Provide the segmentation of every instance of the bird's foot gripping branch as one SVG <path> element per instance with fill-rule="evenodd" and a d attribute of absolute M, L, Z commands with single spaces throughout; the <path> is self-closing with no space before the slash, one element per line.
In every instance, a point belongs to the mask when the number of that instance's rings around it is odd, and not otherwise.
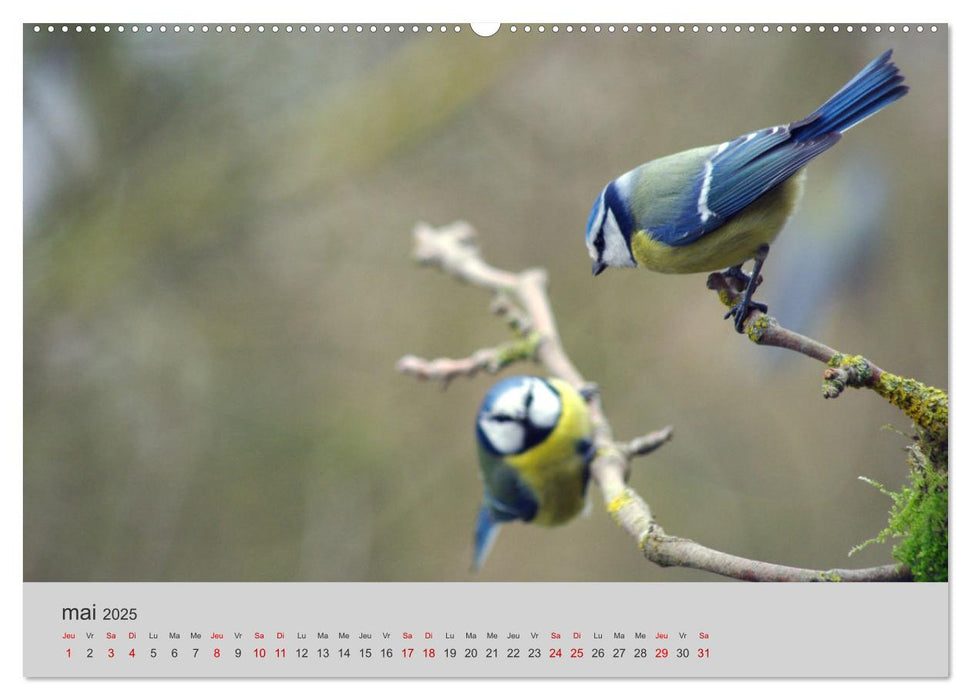
<path fill-rule="evenodd" d="M 753 343 L 789 349 L 826 364 L 822 377 L 823 398 L 836 399 L 847 387 L 871 389 L 902 411 L 913 421 L 915 432 L 909 451 L 910 484 L 897 493 L 863 477 L 891 499 L 892 503 L 888 525 L 875 537 L 852 550 L 857 551 L 868 544 L 895 538 L 894 557 L 908 568 L 915 580 L 947 581 L 948 575 L 948 396 L 946 392 L 918 381 L 885 371 L 863 356 L 844 354 L 819 342 L 783 327 L 772 317 L 760 312 L 749 314 L 743 325 L 742 331 Z M 731 308 L 736 304 L 743 293 L 742 285 L 732 275 L 713 273 L 708 278 L 708 288 L 716 291 L 722 303 Z"/>
<path fill-rule="evenodd" d="M 472 227 L 462 222 L 437 229 L 420 223 L 414 231 L 414 258 L 421 264 L 433 266 L 458 280 L 483 289 L 500 300 L 492 306 L 508 320 L 516 335 L 517 352 L 506 352 L 503 345 L 478 351 L 466 358 L 427 360 L 410 355 L 398 361 L 397 370 L 423 380 L 433 379 L 445 387 L 455 377 L 472 375 L 479 371 L 495 372 L 507 364 L 530 358 L 542 365 L 546 373 L 569 383 L 582 392 L 589 407 L 595 455 L 590 465 L 591 478 L 600 488 L 607 511 L 620 528 L 629 535 L 648 560 L 662 566 L 680 566 L 704 570 L 735 579 L 758 581 L 872 581 L 911 580 L 911 569 L 901 564 L 859 569 L 806 569 L 758 561 L 714 550 L 684 538 L 668 535 L 654 518 L 648 501 L 627 484 L 632 458 L 651 453 L 671 439 L 670 426 L 627 442 L 615 441 L 598 394 L 576 369 L 563 347 L 546 290 L 547 275 L 543 269 L 529 269 L 515 273 L 492 267 L 483 260 Z M 749 315 L 747 325 L 758 322 L 760 314 Z"/>

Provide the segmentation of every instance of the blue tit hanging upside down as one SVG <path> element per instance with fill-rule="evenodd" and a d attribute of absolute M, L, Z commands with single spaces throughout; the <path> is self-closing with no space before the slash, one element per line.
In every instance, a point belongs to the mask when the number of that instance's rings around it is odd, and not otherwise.
<path fill-rule="evenodd" d="M 474 572 L 483 565 L 502 523 L 517 520 L 551 526 L 567 522 L 583 509 L 589 474 L 589 463 L 593 456 L 592 427 L 586 402 L 579 392 L 566 382 L 555 378 L 548 379 L 532 376 L 514 376 L 499 381 L 488 392 L 477 415 L 476 430 L 481 475 L 484 483 L 484 497 L 475 528 Z"/>
<path fill-rule="evenodd" d="M 735 329 L 741 333 L 751 309 L 767 311 L 766 305 L 751 301 L 769 248 L 800 199 L 806 163 L 838 142 L 842 133 L 909 92 L 888 51 L 867 66 L 812 114 L 798 121 L 753 132 L 722 144 L 692 149 L 643 164 L 608 183 L 595 202 L 587 224 L 586 241 L 596 276 L 608 267 L 643 267 L 663 273 L 709 272 L 728 267 L 725 273 L 746 285 L 740 300 L 724 317 L 734 316 Z M 742 271 L 742 265 L 751 258 L 755 261 L 751 277 Z"/>

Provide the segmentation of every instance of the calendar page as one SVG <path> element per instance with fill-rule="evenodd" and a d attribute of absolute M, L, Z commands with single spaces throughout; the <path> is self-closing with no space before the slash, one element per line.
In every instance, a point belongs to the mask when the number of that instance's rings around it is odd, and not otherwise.
<path fill-rule="evenodd" d="M 948 29 L 947 24 L 828 24 L 28 23 L 23 25 L 24 603 L 23 674 L 30 678 L 940 678 L 949 676 Z"/>

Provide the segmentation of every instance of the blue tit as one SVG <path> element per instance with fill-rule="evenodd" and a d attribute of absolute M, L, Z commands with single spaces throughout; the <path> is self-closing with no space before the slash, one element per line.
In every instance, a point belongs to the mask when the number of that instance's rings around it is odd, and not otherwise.
<path fill-rule="evenodd" d="M 480 470 L 484 486 L 484 496 L 475 527 L 475 549 L 473 570 L 478 570 L 485 560 L 494 541 L 501 523 L 516 520 L 550 526 L 567 522 L 584 508 L 590 463 L 593 455 L 592 428 L 587 403 L 578 391 L 565 381 L 531 376 L 514 376 L 499 381 L 488 392 L 477 415 L 476 426 Z"/>
<path fill-rule="evenodd" d="M 767 312 L 767 306 L 751 301 L 768 249 L 792 213 L 801 195 L 806 164 L 839 141 L 841 134 L 908 92 L 889 50 L 868 65 L 812 114 L 799 121 L 755 131 L 725 143 L 688 150 L 640 165 L 607 184 L 594 204 L 587 224 L 586 241 L 596 276 L 607 267 L 643 267 L 663 273 L 697 273 L 723 269 L 746 286 L 740 300 L 725 317 L 735 316 L 735 327 L 740 333 L 752 308 Z M 751 277 L 742 271 L 742 265 L 750 259 L 755 260 Z"/>

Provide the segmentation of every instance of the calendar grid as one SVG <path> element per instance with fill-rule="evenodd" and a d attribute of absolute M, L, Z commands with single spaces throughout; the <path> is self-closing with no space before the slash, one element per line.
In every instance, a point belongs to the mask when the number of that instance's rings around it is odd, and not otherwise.
<path fill-rule="evenodd" d="M 938 677 L 948 675 L 947 584 L 763 585 L 559 583 L 536 584 L 154 583 L 26 583 L 25 590 L 25 675 L 32 677 L 708 677 Z M 909 600 L 926 614 L 903 621 L 888 611 L 906 608 Z"/>

